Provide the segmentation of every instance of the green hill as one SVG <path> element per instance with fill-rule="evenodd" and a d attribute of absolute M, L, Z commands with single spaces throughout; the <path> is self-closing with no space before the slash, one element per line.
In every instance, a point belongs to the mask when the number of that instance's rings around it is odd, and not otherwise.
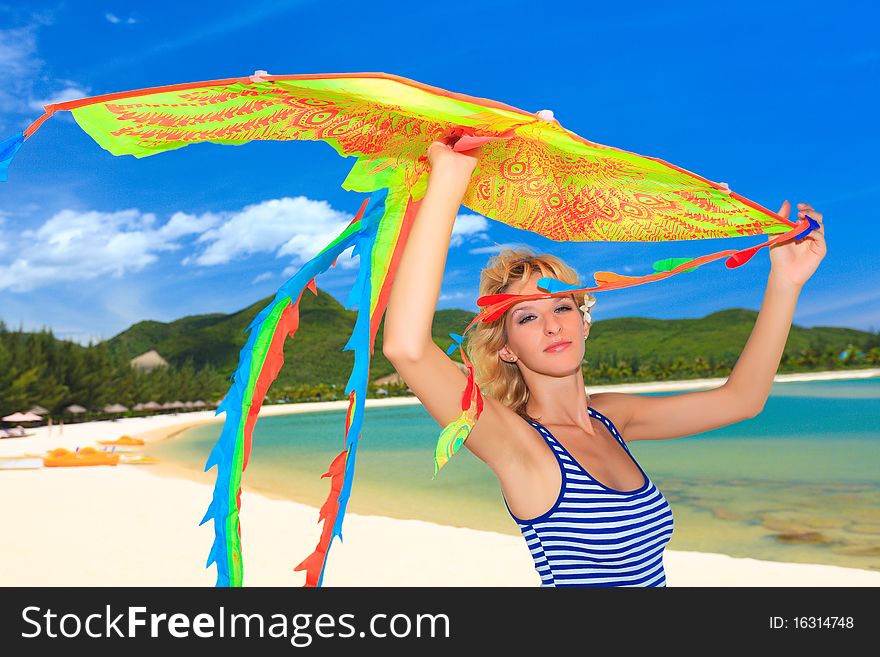
<path fill-rule="evenodd" d="M 720 359 L 726 357 L 737 358 L 748 340 L 758 315 L 757 311 L 734 308 L 715 312 L 698 319 L 652 319 L 637 317 L 623 317 L 594 321 L 587 344 L 587 360 L 615 355 L 619 358 L 659 359 L 680 357 L 690 361 L 697 357 Z M 786 345 L 786 352 L 790 354 L 827 344 L 841 352 L 849 343 L 860 344 L 874 334 L 855 329 L 836 327 L 821 327 L 805 328 L 792 325 Z"/>
<path fill-rule="evenodd" d="M 734 365 L 754 326 L 758 313 L 751 310 L 734 308 L 716 312 L 697 319 L 653 319 L 638 317 L 623 317 L 594 321 L 586 349 L 587 371 L 600 379 L 617 378 L 685 378 L 706 375 L 721 376 Z M 235 313 L 188 316 L 169 323 L 150 321 L 139 322 L 106 343 L 114 353 L 128 360 L 153 348 L 172 364 L 180 365 L 190 358 L 197 369 L 209 364 L 219 371 L 231 374 L 237 365 L 240 350 L 246 341 L 244 330 L 273 297 L 267 297 Z M 294 339 L 285 344 L 285 364 L 277 380 L 278 385 L 317 384 L 345 384 L 353 363 L 353 354 L 342 350 L 354 326 L 356 313 L 346 309 L 331 296 L 319 289 L 318 295 L 304 294 L 300 306 L 300 326 Z M 839 327 L 795 327 L 791 328 L 780 372 L 819 369 L 820 360 L 827 368 L 838 366 L 835 357 L 853 344 L 865 352 L 877 345 L 878 336 L 869 332 Z M 436 343 L 444 349 L 451 343 L 448 333 L 461 333 L 475 314 L 464 310 L 446 309 L 435 313 L 433 336 Z M 382 353 L 382 329 L 380 325 L 371 366 L 371 381 L 395 371 Z"/>
<path fill-rule="evenodd" d="M 217 400 L 225 394 L 246 340 L 244 330 L 272 298 L 265 298 L 237 312 L 187 316 L 172 322 L 142 321 L 107 341 L 86 347 L 56 338 L 49 329 L 38 332 L 10 331 L 0 318 L 0 412 L 7 413 L 40 405 L 56 415 L 72 404 L 84 405 L 90 412 L 76 417 L 80 420 L 103 418 L 102 407 L 113 402 L 131 407 L 140 402 Z M 728 376 L 755 325 L 758 312 L 742 309 L 727 309 L 696 319 L 655 319 L 624 317 L 594 321 L 586 347 L 584 375 L 587 385 Z M 320 290 L 317 296 L 307 292 L 301 301 L 300 324 L 295 339 L 285 342 L 285 363 L 271 389 L 273 400 L 306 401 L 342 398 L 353 362 L 353 352 L 342 352 L 355 323 L 356 313 L 343 308 L 334 298 Z M 782 373 L 876 367 L 880 360 L 880 334 L 839 327 L 805 327 L 792 326 L 778 370 Z M 451 343 L 448 333 L 461 333 L 474 315 L 466 310 L 438 310 L 433 327 L 433 339 L 443 350 Z M 382 353 L 382 328 L 380 324 L 371 365 L 370 381 L 395 371 Z M 145 371 L 130 367 L 130 359 L 154 349 L 172 366 Z M 372 387 L 367 394 L 406 394 L 406 386 L 383 386 L 384 392 Z"/>
<path fill-rule="evenodd" d="M 143 320 L 107 341 L 107 345 L 115 355 L 128 360 L 154 348 L 169 363 L 180 366 L 189 358 L 197 369 L 210 364 L 219 371 L 231 374 L 237 366 L 240 351 L 247 339 L 244 331 L 254 318 L 274 297 L 267 297 L 237 312 L 228 315 L 215 313 L 189 316 L 167 323 Z M 318 296 L 305 292 L 300 303 L 300 322 L 295 339 L 286 341 L 284 351 L 285 364 L 276 381 L 278 385 L 326 383 L 345 384 L 353 365 L 353 352 L 342 351 L 354 327 L 357 312 L 347 310 L 330 295 L 318 289 Z M 441 310 L 436 313 L 433 334 L 436 342 L 445 349 L 450 344 L 449 333 L 462 331 L 475 314 L 460 310 Z M 380 326 L 371 363 L 371 380 L 393 373 L 394 369 L 382 352 L 382 324 Z"/>

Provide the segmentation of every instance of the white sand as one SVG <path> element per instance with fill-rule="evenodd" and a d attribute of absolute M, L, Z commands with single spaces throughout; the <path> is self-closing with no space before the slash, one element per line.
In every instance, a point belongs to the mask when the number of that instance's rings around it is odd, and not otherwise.
<path fill-rule="evenodd" d="M 158 475 L 148 466 L 121 465 L 113 467 L 49 468 L 21 471 L 0 471 L 0 500 L 4 500 L 4 531 L 0 532 L 0 586 L 212 586 L 216 570 L 203 568 L 213 539 L 213 523 L 197 526 L 213 494 L 210 484 Z M 324 586 L 536 586 L 539 580 L 524 541 L 520 537 L 424 522 L 347 513 L 343 527 L 344 542 L 334 542 L 324 577 Z M 245 490 L 241 513 L 246 586 L 303 586 L 305 574 L 291 569 L 314 550 L 321 531 L 316 508 L 293 502 L 273 499 Z M 667 550 L 665 558 L 668 586 L 880 586 L 879 572 L 823 565 L 771 562 L 713 554 Z M 225 416 L 210 411 L 68 425 L 60 436 L 56 426 L 50 436 L 46 427 L 35 428 L 33 437 L 0 440 L 0 456 L 44 452 L 57 446 L 72 449 L 126 434 L 158 441 L 187 427 L 206 422 L 221 423 Z M 267 406 L 260 415 L 347 408 L 347 401 Z M 721 379 L 674 383 L 629 385 L 626 390 L 686 389 L 723 384 Z M 368 406 L 419 403 L 410 397 L 367 401 Z M 777 381 L 831 378 L 825 373 L 780 376 Z M 880 375 L 880 369 L 830 374 L 837 378 Z M 623 390 L 625 386 L 590 387 L 588 391 Z"/>

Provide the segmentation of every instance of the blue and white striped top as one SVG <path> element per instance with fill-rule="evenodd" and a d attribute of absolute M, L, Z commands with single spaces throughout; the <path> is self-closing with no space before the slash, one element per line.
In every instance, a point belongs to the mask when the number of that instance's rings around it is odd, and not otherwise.
<path fill-rule="evenodd" d="M 634 458 L 612 422 L 593 408 L 588 407 L 589 414 L 601 420 L 624 448 L 645 477 L 642 487 L 632 491 L 621 491 L 610 488 L 595 480 L 541 424 L 530 422 L 550 446 L 559 462 L 562 474 L 561 490 L 556 502 L 546 513 L 530 520 L 519 519 L 506 507 L 520 528 L 532 555 L 543 586 L 631 586 L 666 587 L 663 552 L 672 535 L 674 525 L 672 510 L 665 498 Z"/>

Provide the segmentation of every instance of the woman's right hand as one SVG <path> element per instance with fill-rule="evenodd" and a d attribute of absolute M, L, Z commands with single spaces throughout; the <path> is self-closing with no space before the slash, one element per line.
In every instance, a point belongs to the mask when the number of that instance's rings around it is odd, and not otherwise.
<path fill-rule="evenodd" d="M 464 152 L 456 152 L 451 145 L 438 141 L 434 141 L 428 146 L 427 157 L 432 170 L 443 169 L 451 169 L 469 177 L 473 172 L 482 153 L 482 147 L 477 147 Z"/>

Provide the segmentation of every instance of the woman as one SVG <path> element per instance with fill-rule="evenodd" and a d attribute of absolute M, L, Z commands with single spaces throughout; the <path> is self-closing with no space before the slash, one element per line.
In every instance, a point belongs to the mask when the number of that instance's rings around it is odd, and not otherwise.
<path fill-rule="evenodd" d="M 770 247 L 771 270 L 761 310 L 751 335 L 725 385 L 711 390 L 655 397 L 611 392 L 587 395 L 581 370 L 585 342 L 591 329 L 588 305 L 581 315 L 575 296 L 523 301 L 510 307 L 500 319 L 474 327 L 467 347 L 484 395 L 484 410 L 464 444 L 496 473 L 510 514 L 522 529 L 543 586 L 666 586 L 662 555 L 674 527 L 668 502 L 631 455 L 625 442 L 673 438 L 704 432 L 756 416 L 764 407 L 785 345 L 798 295 L 826 253 L 822 216 L 806 204 L 799 204 L 799 216 L 808 212 L 821 226 L 801 240 Z M 448 143 L 433 142 L 427 152 L 431 168 L 427 190 L 414 221 L 389 299 L 384 325 L 384 353 L 435 420 L 443 427 L 458 417 L 466 376 L 432 340 L 431 329 L 454 221 L 481 149 L 456 154 Z M 557 258 L 507 251 L 494 258 L 481 277 L 480 295 L 499 293 L 538 294 L 537 279 L 545 275 L 576 284 L 577 274 Z M 786 200 L 779 213 L 787 218 L 790 206 Z"/>

